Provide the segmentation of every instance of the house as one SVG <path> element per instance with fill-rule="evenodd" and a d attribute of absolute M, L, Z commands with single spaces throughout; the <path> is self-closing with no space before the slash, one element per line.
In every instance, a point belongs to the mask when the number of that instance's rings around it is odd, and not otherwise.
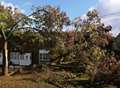
<path fill-rule="evenodd" d="M 28 42 L 23 45 L 23 46 L 22 45 L 21 43 L 23 42 L 19 41 L 19 37 L 18 40 L 16 36 L 14 39 L 16 40 L 13 42 L 8 42 L 9 56 L 9 64 L 18 65 L 22 65 L 27 66 L 37 64 L 35 65 L 44 64 L 48 64 L 50 63 L 50 59 L 49 52 L 51 51 L 49 51 L 51 47 L 54 47 L 54 42 L 56 41 L 49 41 L 46 43 L 42 45 L 43 44 L 34 45 L 34 48 L 31 44 L 31 43 Z M 76 33 L 73 31 L 69 32 L 62 32 L 65 33 L 65 38 L 64 38 L 66 48 L 67 47 L 73 45 L 75 41 Z M 0 44 L 0 51 L 4 51 L 3 50 L 4 43 L 3 45 L 4 40 L 1 37 L 0 39 L 1 43 Z M 0 53 L 0 62 L 1 66 L 3 62 L 3 55 L 4 54 Z M 23 48 L 21 48 L 21 46 L 23 47 Z"/>
<path fill-rule="evenodd" d="M 10 64 L 14 65 L 29 66 L 33 64 L 48 64 L 50 61 L 49 54 L 49 50 L 43 49 L 41 49 L 37 52 L 40 52 L 36 54 L 37 56 L 37 58 L 35 58 L 34 55 L 33 57 L 31 52 L 29 52 L 21 53 L 17 51 L 14 51 L 10 52 L 9 60 Z M 0 51 L 0 65 L 4 64 L 3 63 L 3 55 Z M 34 60 L 36 59 L 36 63 Z"/>

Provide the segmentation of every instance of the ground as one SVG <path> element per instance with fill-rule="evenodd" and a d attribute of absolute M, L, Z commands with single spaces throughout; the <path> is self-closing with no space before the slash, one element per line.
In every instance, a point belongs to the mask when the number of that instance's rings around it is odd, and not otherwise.
<path fill-rule="evenodd" d="M 36 79 L 33 77 L 34 78 L 30 78 L 34 75 L 14 75 L 16 76 L 4 77 L 0 77 L 0 88 L 55 88 L 55 87 L 42 80 L 38 80 L 38 81 L 33 79 Z"/>
<path fill-rule="evenodd" d="M 13 75 L 12 73 L 12 75 L 7 77 L 1 76 L 0 77 L 0 88 L 116 88 L 118 88 L 112 85 L 107 85 L 95 86 L 90 84 L 89 83 L 89 76 L 86 74 L 87 75 L 83 74 L 79 75 L 81 76 L 76 76 L 74 72 L 74 74 L 68 71 L 62 70 L 61 71 L 55 70 L 53 72 L 53 69 L 49 69 L 45 67 L 41 68 L 43 69 L 38 69 L 24 70 L 20 70 L 20 69 L 16 71 L 15 70 Z M 91 85 L 91 87 L 89 86 Z"/>
<path fill-rule="evenodd" d="M 38 73 L 33 71 L 27 72 L 29 71 L 25 72 L 26 71 L 23 72 L 19 73 L 21 72 L 16 72 L 16 73 L 8 77 L 0 76 L 0 88 L 56 88 L 56 87 L 52 85 L 47 82 L 46 81 L 47 77 L 48 78 L 47 74 L 48 75 L 47 73 L 43 73 L 43 72 Z"/>

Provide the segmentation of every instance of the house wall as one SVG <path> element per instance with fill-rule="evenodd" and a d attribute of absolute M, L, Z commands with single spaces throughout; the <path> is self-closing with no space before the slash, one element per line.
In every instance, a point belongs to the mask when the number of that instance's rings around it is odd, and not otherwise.
<path fill-rule="evenodd" d="M 35 64 L 37 65 L 41 64 L 45 64 L 50 62 L 49 54 L 49 50 L 41 49 L 39 50 L 34 51 L 31 53 L 25 53 L 21 54 L 20 52 L 15 52 L 17 51 L 11 52 L 9 54 L 9 58 L 10 64 L 17 65 L 23 65 L 27 66 Z M 2 65 L 3 61 L 3 55 L 0 51 L 0 65 Z"/>

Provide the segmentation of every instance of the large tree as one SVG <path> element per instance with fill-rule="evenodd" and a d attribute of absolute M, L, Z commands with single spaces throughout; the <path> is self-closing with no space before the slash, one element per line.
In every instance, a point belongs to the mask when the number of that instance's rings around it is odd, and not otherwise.
<path fill-rule="evenodd" d="M 3 75 L 7 76 L 8 74 L 8 42 L 12 32 L 14 31 L 16 26 L 17 26 L 17 23 L 16 23 L 19 17 L 22 17 L 22 15 L 20 12 L 19 13 L 17 8 L 8 7 L 2 6 L 4 5 L 0 5 L 0 33 L 1 37 L 3 40 L 3 51 L 2 49 L 3 55 L 3 70 L 2 68 Z M 14 11 L 11 10 L 14 9 Z"/>
<path fill-rule="evenodd" d="M 63 42 L 64 44 L 63 32 L 63 28 L 64 26 L 69 24 L 70 22 L 70 21 L 68 17 L 65 12 L 62 11 L 58 8 L 52 6 L 46 5 L 48 6 L 38 7 L 33 10 L 32 20 L 33 18 L 33 20 L 29 22 L 32 23 L 33 27 L 33 29 L 34 29 L 40 33 L 40 36 L 41 34 L 44 38 L 44 43 L 43 47 L 45 48 L 49 48 L 50 50 L 51 57 L 52 59 L 54 55 L 55 56 L 54 50 L 56 53 L 57 55 L 57 51 L 55 51 L 56 49 L 56 48 L 60 47 L 58 48 L 62 47 Z"/>
<path fill-rule="evenodd" d="M 75 24 L 76 32 L 80 34 L 77 34 L 78 38 L 76 39 L 74 48 L 75 56 L 76 56 L 74 60 L 76 60 L 80 62 L 81 63 L 86 65 L 86 72 L 88 72 L 91 76 L 91 80 L 93 81 L 98 71 L 98 67 L 100 63 L 106 59 L 108 51 L 108 47 L 112 39 L 112 37 L 110 33 L 109 34 L 109 30 L 110 32 L 112 27 L 110 26 L 106 26 L 102 23 L 98 13 L 96 10 L 93 10 L 88 12 L 85 19 L 79 18 L 78 17 L 76 22 L 75 20 Z"/>

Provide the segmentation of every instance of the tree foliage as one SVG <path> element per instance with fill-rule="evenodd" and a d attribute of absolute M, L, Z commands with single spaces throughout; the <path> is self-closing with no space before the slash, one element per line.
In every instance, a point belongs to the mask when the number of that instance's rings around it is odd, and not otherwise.
<path fill-rule="evenodd" d="M 66 14 L 66 13 L 62 11 L 58 8 L 54 7 L 48 5 L 48 6 L 34 8 L 36 9 L 33 11 L 33 16 L 35 24 L 35 28 L 36 28 L 40 30 L 44 30 L 42 31 L 48 32 L 57 31 L 57 32 L 62 30 L 63 29 L 63 25 L 65 25 L 69 23 L 69 19 Z"/>

